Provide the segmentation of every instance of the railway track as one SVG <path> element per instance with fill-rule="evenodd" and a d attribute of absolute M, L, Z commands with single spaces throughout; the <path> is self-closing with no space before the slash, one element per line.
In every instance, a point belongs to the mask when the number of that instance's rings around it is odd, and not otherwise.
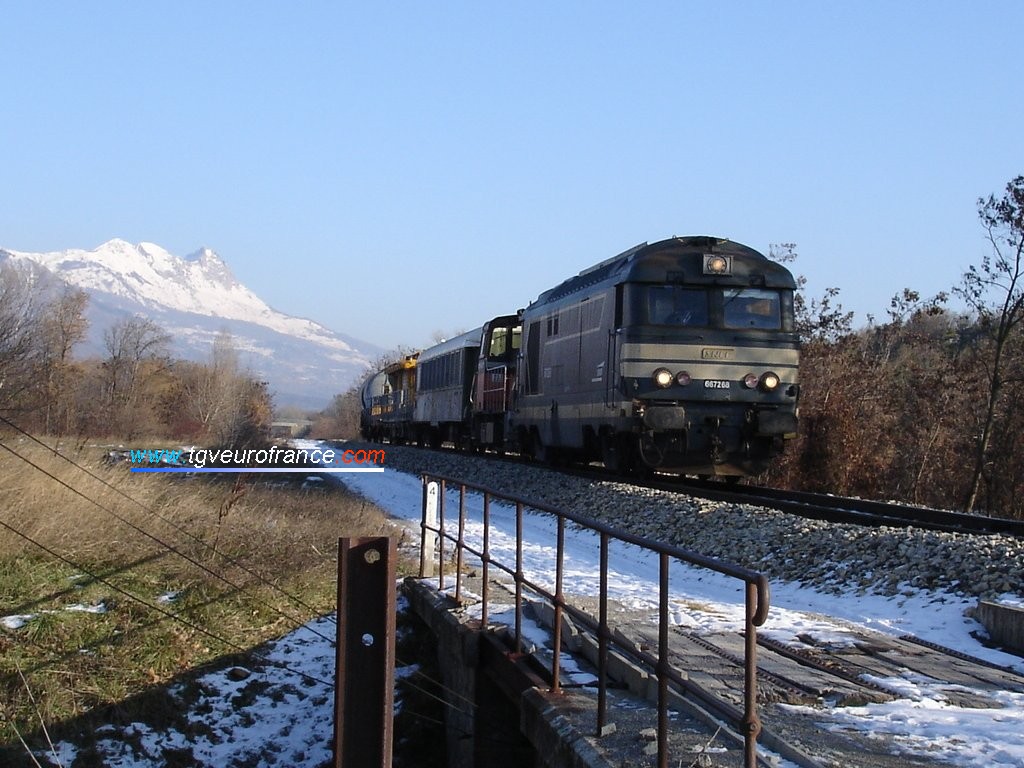
<path fill-rule="evenodd" d="M 983 535 L 1001 534 L 1024 539 L 1024 521 L 929 508 L 900 503 L 788 490 L 745 484 L 727 484 L 720 481 L 662 475 L 645 478 L 629 477 L 615 474 L 597 465 L 552 467 L 514 454 L 477 454 L 455 450 L 449 443 L 438 450 L 458 456 L 496 461 L 530 464 L 586 478 L 632 484 L 638 487 L 685 494 L 710 500 L 761 506 L 812 519 L 875 527 L 920 528 L 940 531 Z"/>
<path fill-rule="evenodd" d="M 1024 521 L 990 517 L 902 504 L 814 493 L 782 490 L 759 486 L 747 485 L 724 486 L 720 483 L 685 478 L 681 480 L 669 481 L 655 479 L 650 486 L 662 490 L 675 490 L 714 500 L 760 505 L 804 517 L 862 525 L 900 527 L 915 527 L 952 532 L 979 534 L 1001 534 L 1024 538 Z"/>

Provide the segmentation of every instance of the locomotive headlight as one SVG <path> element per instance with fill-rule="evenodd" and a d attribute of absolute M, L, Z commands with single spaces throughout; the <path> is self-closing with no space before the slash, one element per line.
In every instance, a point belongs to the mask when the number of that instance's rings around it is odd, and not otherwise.
<path fill-rule="evenodd" d="M 758 378 L 754 373 L 749 373 L 744 376 L 743 380 L 743 384 L 746 388 L 751 389 L 755 388 L 758 384 Z"/>
<path fill-rule="evenodd" d="M 769 392 L 774 390 L 780 385 L 780 379 L 778 375 L 773 372 L 767 372 L 761 377 L 760 384 L 762 389 Z"/>
<path fill-rule="evenodd" d="M 675 379 L 676 383 L 681 386 L 688 386 L 691 382 L 691 378 L 690 374 L 686 371 L 681 371 L 676 374 Z"/>
<path fill-rule="evenodd" d="M 703 273 L 709 275 L 732 275 L 732 257 L 715 254 L 704 254 L 703 261 Z"/>
<path fill-rule="evenodd" d="M 672 373 L 667 368 L 659 368 L 654 371 L 652 377 L 655 385 L 660 388 L 668 388 L 672 383 L 674 378 Z"/>

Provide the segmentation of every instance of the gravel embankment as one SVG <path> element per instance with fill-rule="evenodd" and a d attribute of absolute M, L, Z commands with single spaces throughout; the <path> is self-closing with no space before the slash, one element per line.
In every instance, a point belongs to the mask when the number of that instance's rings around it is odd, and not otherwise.
<path fill-rule="evenodd" d="M 417 473 L 428 471 L 453 477 L 603 521 L 639 535 L 663 541 L 762 572 L 771 579 L 797 582 L 838 594 L 853 587 L 895 595 L 902 587 L 936 588 L 962 594 L 989 598 L 1009 592 L 1024 598 L 1024 540 L 1008 536 L 981 536 L 916 529 L 874 528 L 812 520 L 756 506 L 709 501 L 676 493 L 636 488 L 624 483 L 588 480 L 561 474 L 541 467 L 416 448 L 386 446 L 388 468 Z"/>

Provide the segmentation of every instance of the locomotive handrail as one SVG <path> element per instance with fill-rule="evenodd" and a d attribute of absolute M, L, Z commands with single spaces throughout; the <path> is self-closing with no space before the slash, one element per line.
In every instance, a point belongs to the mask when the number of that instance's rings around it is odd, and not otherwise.
<path fill-rule="evenodd" d="M 609 646 L 654 668 L 658 682 L 658 768 L 668 767 L 668 684 L 670 680 L 735 724 L 745 740 L 745 765 L 752 768 L 757 764 L 757 738 L 761 728 L 757 707 L 756 628 L 766 621 L 771 594 L 767 578 L 761 573 L 690 550 L 632 534 L 587 517 L 441 474 L 422 473 L 423 511 L 421 522 L 421 579 L 426 561 L 424 550 L 429 532 L 437 535 L 440 590 L 445 587 L 445 541 L 455 543 L 455 600 L 460 601 L 464 553 L 480 559 L 482 566 L 481 628 L 488 627 L 489 570 L 491 565 L 512 578 L 515 584 L 515 653 L 522 653 L 522 618 L 524 585 L 554 607 L 553 633 L 552 690 L 558 693 L 563 611 L 595 633 L 598 640 L 598 674 L 597 737 L 603 736 L 607 711 L 607 667 Z M 670 666 L 668 645 L 669 603 L 669 566 L 672 559 L 715 571 L 745 582 L 744 710 L 740 712 L 726 702 L 711 699 Z M 659 555 L 659 638 L 657 654 L 631 648 L 614 638 L 608 624 L 608 542 L 613 539 Z M 600 592 L 598 621 L 566 602 L 563 590 L 564 532 L 567 523 L 595 532 L 600 536 Z M 523 572 L 523 517 L 527 507 L 555 517 L 557 524 L 555 591 L 529 580 Z M 516 563 L 512 567 L 493 558 L 490 549 L 490 503 L 493 498 L 516 505 Z M 482 547 L 478 549 L 465 541 L 467 490 L 483 495 L 483 521 Z M 448 485 L 459 488 L 459 515 L 456 536 L 445 528 L 445 492 Z M 431 483 L 439 484 L 436 525 L 428 520 L 428 488 Z"/>

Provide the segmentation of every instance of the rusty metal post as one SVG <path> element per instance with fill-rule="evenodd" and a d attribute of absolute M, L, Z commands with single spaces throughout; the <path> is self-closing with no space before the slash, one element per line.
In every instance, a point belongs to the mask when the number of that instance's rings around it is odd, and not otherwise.
<path fill-rule="evenodd" d="M 334 768 L 345 766 L 365 766 L 369 768 L 387 768 L 391 766 L 392 745 L 395 620 L 395 579 L 396 545 L 394 540 L 386 537 L 342 538 L 339 542 L 338 606 L 334 727 Z"/>
<path fill-rule="evenodd" d="M 562 635 L 562 623 L 564 602 L 563 583 L 564 557 L 565 519 L 560 516 L 557 520 L 556 569 L 556 579 L 554 599 L 554 625 L 552 673 L 552 692 L 560 693 L 560 662 Z"/>
<path fill-rule="evenodd" d="M 660 565 L 659 608 L 659 634 L 657 668 L 658 688 L 657 737 L 658 741 L 657 768 L 668 768 L 668 679 L 669 663 L 668 624 L 669 572 L 670 560 L 668 554 L 662 552 L 659 557 Z"/>
<path fill-rule="evenodd" d="M 483 537 L 482 560 L 482 595 L 481 628 L 486 630 L 488 625 L 489 576 L 490 556 L 490 540 L 489 536 L 490 526 L 490 494 L 485 491 L 483 499 Z"/>
<path fill-rule="evenodd" d="M 516 568 L 514 577 L 515 587 L 515 653 L 520 655 L 523 651 L 522 619 L 523 611 L 523 582 L 525 578 L 523 570 L 523 541 L 524 507 L 523 502 L 516 502 Z"/>
<path fill-rule="evenodd" d="M 600 537 L 600 576 L 599 599 L 598 654 L 598 704 L 596 737 L 604 736 L 607 712 L 608 643 L 610 632 L 608 626 L 608 585 L 609 539 L 607 533 L 601 532 Z"/>
<path fill-rule="evenodd" d="M 466 505 L 465 507 L 466 495 L 466 485 L 460 485 L 458 533 L 456 548 L 456 579 L 455 600 L 457 604 L 461 604 L 461 592 L 463 561 L 465 541 Z"/>
<path fill-rule="evenodd" d="M 445 511 L 446 483 L 444 479 L 440 480 L 438 511 L 438 565 L 439 591 L 443 592 L 445 587 L 444 581 L 445 571 L 445 565 L 444 561 L 445 553 Z"/>
<path fill-rule="evenodd" d="M 757 585 L 749 581 L 746 585 L 745 608 L 745 708 L 743 726 L 745 745 L 745 768 L 757 768 L 757 740 L 762 728 L 757 709 L 757 662 L 756 613 L 760 602 Z"/>

